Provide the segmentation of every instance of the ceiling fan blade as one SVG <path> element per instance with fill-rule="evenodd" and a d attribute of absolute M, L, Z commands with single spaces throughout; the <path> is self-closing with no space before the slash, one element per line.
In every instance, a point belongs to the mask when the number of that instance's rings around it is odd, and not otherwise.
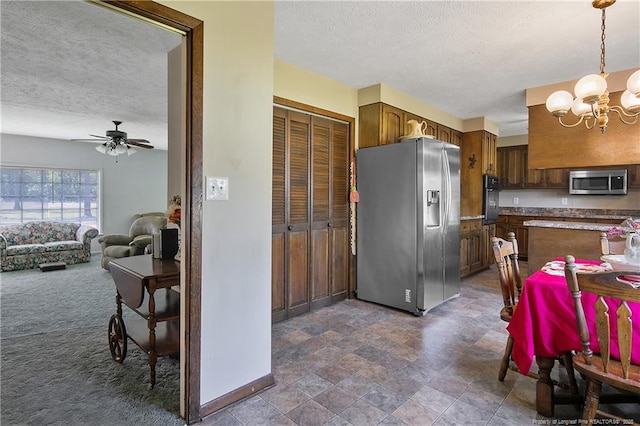
<path fill-rule="evenodd" d="M 145 143 L 151 143 L 147 140 L 143 139 L 127 139 L 127 142 Z"/>
<path fill-rule="evenodd" d="M 89 134 L 89 136 L 90 136 L 102 139 L 110 140 L 111 138 L 109 137 L 97 135 Z"/>
<path fill-rule="evenodd" d="M 100 143 L 107 142 L 106 140 L 90 139 L 70 139 L 70 141 L 87 142 L 96 142 Z"/>
<path fill-rule="evenodd" d="M 127 140 L 126 144 L 131 145 L 138 147 L 148 149 L 152 149 L 155 148 L 151 145 L 143 144 L 144 143 L 139 143 L 135 140 Z"/>

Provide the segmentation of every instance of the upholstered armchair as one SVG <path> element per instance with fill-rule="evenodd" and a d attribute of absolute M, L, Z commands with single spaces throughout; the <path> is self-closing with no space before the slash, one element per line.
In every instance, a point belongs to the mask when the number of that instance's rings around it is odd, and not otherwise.
<path fill-rule="evenodd" d="M 147 213 L 134 215 L 134 220 L 130 228 L 128 235 L 122 234 L 107 234 L 98 238 L 98 242 L 101 244 L 102 252 L 102 257 L 101 264 L 103 268 L 109 270 L 109 262 L 114 259 L 144 254 L 145 248 L 151 244 L 153 234 L 166 226 L 167 218 L 165 214 L 161 212 Z"/>

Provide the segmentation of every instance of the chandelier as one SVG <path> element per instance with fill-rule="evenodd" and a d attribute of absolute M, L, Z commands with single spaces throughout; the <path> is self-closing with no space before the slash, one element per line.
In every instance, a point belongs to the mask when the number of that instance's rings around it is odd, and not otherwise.
<path fill-rule="evenodd" d="M 138 151 L 131 147 L 127 144 L 125 139 L 118 138 L 114 138 L 102 144 L 98 145 L 95 149 L 101 153 L 106 154 L 113 156 L 116 156 L 124 154 L 131 155 Z"/>
<path fill-rule="evenodd" d="M 616 113 L 618 117 L 624 124 L 631 125 L 636 123 L 640 114 L 640 70 L 634 72 L 627 80 L 627 89 L 623 93 L 620 100 L 621 106 L 616 105 L 610 106 L 606 79 L 608 75 L 605 71 L 605 22 L 606 18 L 605 9 L 615 3 L 616 0 L 592 0 L 592 7 L 602 10 L 600 75 L 591 74 L 581 78 L 574 87 L 575 99 L 571 93 L 563 90 L 552 93 L 546 100 L 546 108 L 553 116 L 557 117 L 560 124 L 565 127 L 574 127 L 584 122 L 585 126 L 590 130 L 598 126 L 604 134 L 609 120 L 609 113 Z M 567 114 L 569 110 L 578 117 L 578 121 L 569 125 L 561 120 Z"/>

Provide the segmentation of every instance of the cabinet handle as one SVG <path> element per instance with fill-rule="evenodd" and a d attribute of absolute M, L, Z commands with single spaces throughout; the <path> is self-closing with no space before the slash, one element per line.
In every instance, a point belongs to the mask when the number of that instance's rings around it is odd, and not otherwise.
<path fill-rule="evenodd" d="M 293 226 L 290 225 L 286 228 L 290 231 L 293 230 Z"/>
<path fill-rule="evenodd" d="M 330 222 L 329 221 L 327 225 L 330 229 L 332 227 L 332 223 Z"/>

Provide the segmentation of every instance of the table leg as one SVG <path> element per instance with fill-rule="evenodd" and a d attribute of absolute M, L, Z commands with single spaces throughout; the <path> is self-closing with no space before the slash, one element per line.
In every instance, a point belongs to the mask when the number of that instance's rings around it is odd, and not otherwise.
<path fill-rule="evenodd" d="M 538 379 L 536 386 L 536 411 L 541 415 L 549 417 L 553 416 L 554 408 L 553 397 L 554 399 L 554 392 L 553 383 L 551 379 L 551 371 L 555 362 L 555 358 L 545 357 L 540 357 L 536 356 L 536 362 L 539 368 Z"/>

